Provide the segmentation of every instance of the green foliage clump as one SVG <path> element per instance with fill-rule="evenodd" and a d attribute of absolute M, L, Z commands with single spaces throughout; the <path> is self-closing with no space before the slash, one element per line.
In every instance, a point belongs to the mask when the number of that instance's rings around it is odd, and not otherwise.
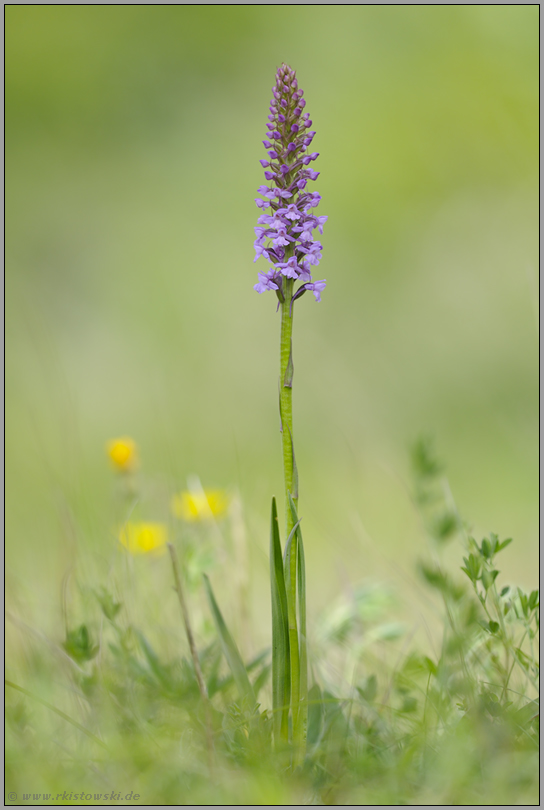
<path fill-rule="evenodd" d="M 512 541 L 492 533 L 477 543 L 462 521 L 430 441 L 420 441 L 413 451 L 414 493 L 431 543 L 429 556 L 417 566 L 433 605 L 434 620 L 440 622 L 440 644 L 426 648 L 414 643 L 406 621 L 398 621 L 396 594 L 384 585 L 365 583 L 354 587 L 326 609 L 307 632 L 309 684 L 303 722 L 304 748 L 292 730 L 292 716 L 281 707 L 280 680 L 274 686 L 270 648 L 250 657 L 242 655 L 208 579 L 203 580 L 210 618 L 198 622 L 198 659 L 204 681 L 205 701 L 190 652 L 183 646 L 177 651 L 130 617 L 131 594 L 86 582 L 84 591 L 93 595 L 86 620 L 67 630 L 54 661 L 35 655 L 35 690 L 10 681 L 6 716 L 8 782 L 17 791 L 31 780 L 55 796 L 58 791 L 74 790 L 83 781 L 94 794 L 107 797 L 114 782 L 136 792 L 145 804 L 435 804 L 531 804 L 537 802 L 539 593 L 502 583 L 497 561 Z M 275 622 L 280 630 L 286 618 L 281 586 L 284 561 L 278 556 L 273 511 L 273 551 L 275 556 Z M 466 549 L 457 571 L 443 562 L 445 542 L 457 536 Z M 181 567 L 190 602 L 197 601 L 202 587 Z M 108 799 L 93 799 L 93 804 L 109 804 Z M 278 628 L 275 644 L 284 638 Z"/>

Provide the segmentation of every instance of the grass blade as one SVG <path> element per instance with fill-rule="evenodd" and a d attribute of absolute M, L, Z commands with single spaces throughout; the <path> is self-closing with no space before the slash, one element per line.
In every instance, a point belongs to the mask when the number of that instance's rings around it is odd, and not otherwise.
<path fill-rule="evenodd" d="M 75 727 L 101 747 L 111 754 L 111 752 L 107 745 L 81 724 L 53 705 L 22 687 L 8 680 L 5 680 L 5 685 L 10 687 L 33 699 L 47 708 Z"/>
<path fill-rule="evenodd" d="M 321 688 L 315 683 L 309 691 L 308 708 L 308 715 L 307 738 L 308 744 L 312 746 L 317 746 L 322 736 L 323 718 L 324 715 Z"/>
<path fill-rule="evenodd" d="M 274 723 L 274 739 L 288 741 L 288 721 L 290 697 L 290 656 L 288 610 L 287 598 L 276 504 L 275 498 L 273 498 L 271 512 L 270 549 L 270 568 L 272 612 L 272 680 Z"/>
<path fill-rule="evenodd" d="M 242 699 L 247 697 L 253 706 L 256 702 L 254 692 L 248 677 L 247 672 L 237 647 L 224 621 L 223 617 L 215 599 L 209 578 L 204 573 L 203 577 L 207 595 L 213 618 L 219 637 L 222 649 Z"/>
<path fill-rule="evenodd" d="M 136 633 L 139 642 L 148 664 L 151 671 L 158 681 L 165 689 L 168 693 L 172 691 L 172 684 L 165 669 L 162 667 L 157 655 L 146 638 L 141 632 L 137 630 Z"/>

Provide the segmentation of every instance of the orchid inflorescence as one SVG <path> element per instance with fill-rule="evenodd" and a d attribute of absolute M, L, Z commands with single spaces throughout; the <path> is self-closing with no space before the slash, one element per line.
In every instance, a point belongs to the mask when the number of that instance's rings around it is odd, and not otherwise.
<path fill-rule="evenodd" d="M 309 168 L 310 163 L 316 159 L 319 153 L 307 151 L 315 135 L 310 129 L 312 124 L 308 113 L 303 111 L 306 103 L 298 86 L 295 71 L 284 64 L 277 70 L 267 127 L 267 138 L 263 142 L 270 160 L 260 160 L 267 181 L 272 182 L 272 186 L 261 185 L 258 190 L 264 199 L 256 198 L 256 204 L 263 211 L 255 228 L 255 261 L 262 256 L 272 264 L 267 273 L 259 272 L 259 281 L 253 288 L 259 293 L 274 289 L 281 304 L 285 297 L 284 279 L 300 280 L 304 283 L 292 295 L 291 302 L 311 290 L 318 302 L 326 280 L 312 281 L 311 268 L 318 265 L 321 258 L 322 244 L 312 236 L 316 228 L 321 235 L 327 216 L 316 216 L 313 212 L 321 200 L 320 193 L 306 191 L 308 180 L 316 180 L 319 173 Z M 271 209 L 271 213 L 265 213 L 266 209 Z"/>

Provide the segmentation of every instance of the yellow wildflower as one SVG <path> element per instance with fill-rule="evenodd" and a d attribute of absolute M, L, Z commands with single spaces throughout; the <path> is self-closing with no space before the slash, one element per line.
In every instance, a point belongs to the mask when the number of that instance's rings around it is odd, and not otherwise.
<path fill-rule="evenodd" d="M 204 521 L 220 517 L 226 512 L 229 502 L 226 492 L 222 490 L 204 490 L 201 492 L 194 492 L 184 491 L 175 495 L 172 499 L 171 506 L 173 514 L 177 517 L 186 521 L 191 522 Z"/>
<path fill-rule="evenodd" d="M 137 468 L 139 463 L 137 446 L 133 439 L 129 437 L 120 437 L 122 438 L 113 439 L 108 442 L 106 446 L 107 453 L 114 468 L 122 472 L 129 472 Z"/>
<path fill-rule="evenodd" d="M 143 522 L 137 523 L 128 522 L 123 528 L 119 535 L 119 541 L 134 555 L 150 553 L 154 555 L 159 555 L 164 553 L 166 544 L 168 540 L 167 529 L 164 524 Z"/>

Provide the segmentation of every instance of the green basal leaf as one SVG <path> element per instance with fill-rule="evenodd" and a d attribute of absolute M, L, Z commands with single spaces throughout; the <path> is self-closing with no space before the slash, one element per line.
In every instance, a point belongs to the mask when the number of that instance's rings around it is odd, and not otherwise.
<path fill-rule="evenodd" d="M 297 536 L 297 591 L 298 613 L 299 651 L 301 715 L 300 720 L 305 738 L 308 715 L 307 701 L 308 697 L 308 673 L 307 650 L 307 625 L 306 602 L 306 580 L 304 547 L 300 524 L 293 498 L 289 494 L 289 500 L 292 518 L 295 524 L 294 528 Z"/>
<path fill-rule="evenodd" d="M 270 575 L 272 610 L 272 684 L 274 719 L 274 735 L 276 740 L 281 739 L 288 741 L 288 719 L 291 687 L 290 686 L 290 651 L 287 594 L 285 586 L 284 571 L 278 522 L 276 502 L 273 497 L 271 511 L 270 546 Z"/>

